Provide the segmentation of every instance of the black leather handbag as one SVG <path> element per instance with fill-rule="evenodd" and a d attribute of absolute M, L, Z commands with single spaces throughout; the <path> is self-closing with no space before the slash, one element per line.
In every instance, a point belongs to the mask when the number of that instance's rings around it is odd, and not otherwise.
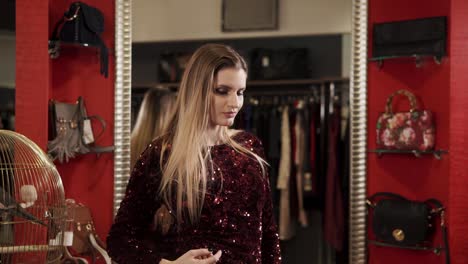
<path fill-rule="evenodd" d="M 446 42 L 447 34 L 446 17 L 432 17 L 430 18 L 418 19 L 374 24 L 373 33 L 373 57 L 382 57 L 424 55 L 431 55 L 440 58 L 446 55 Z"/>
<path fill-rule="evenodd" d="M 447 228 L 445 224 L 445 208 L 437 199 L 430 199 L 424 202 L 410 200 L 400 195 L 386 192 L 381 192 L 375 194 L 368 198 L 367 202 L 372 212 L 372 229 L 376 239 L 374 240 L 369 240 L 369 243 L 374 245 L 417 250 L 429 250 L 439 255 L 444 250 L 446 259 L 446 263 L 450 264 L 449 250 L 447 234 Z M 443 246 L 432 247 L 430 241 L 430 235 L 434 232 L 437 218 L 440 218 L 440 223 L 444 244 Z"/>
<path fill-rule="evenodd" d="M 100 73 L 107 78 L 108 76 L 108 49 L 100 36 L 104 31 L 104 17 L 101 11 L 98 9 L 81 2 L 73 2 L 60 21 L 58 21 L 54 29 L 51 40 L 52 45 L 49 45 L 49 52 L 52 58 L 58 57 L 59 42 L 76 44 L 84 46 L 92 46 L 100 48 L 100 62 L 101 64 Z"/>
<path fill-rule="evenodd" d="M 309 75 L 308 52 L 308 48 L 295 48 L 273 49 L 265 49 L 255 49 L 251 52 L 250 61 L 250 73 L 251 79 L 256 80 L 290 79 L 294 79 L 307 78 Z"/>

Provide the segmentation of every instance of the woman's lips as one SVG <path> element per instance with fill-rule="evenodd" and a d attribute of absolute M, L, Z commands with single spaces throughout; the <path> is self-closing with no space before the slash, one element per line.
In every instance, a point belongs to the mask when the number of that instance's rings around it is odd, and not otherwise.
<path fill-rule="evenodd" d="M 226 116 L 224 117 L 231 118 L 232 118 L 236 116 L 236 112 L 224 112 L 222 113 Z"/>

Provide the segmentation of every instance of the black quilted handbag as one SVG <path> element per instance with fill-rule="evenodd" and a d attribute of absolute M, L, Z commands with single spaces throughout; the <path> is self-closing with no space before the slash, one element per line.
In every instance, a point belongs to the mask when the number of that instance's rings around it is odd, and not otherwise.
<path fill-rule="evenodd" d="M 368 198 L 367 203 L 370 207 L 372 218 L 372 230 L 376 239 L 374 240 L 369 240 L 369 244 L 407 249 L 432 251 L 439 255 L 441 251 L 445 251 L 446 263 L 450 264 L 447 230 L 445 223 L 445 209 L 441 202 L 435 199 L 430 199 L 423 202 L 410 200 L 400 195 L 386 192 L 381 192 L 375 194 Z M 437 218 L 440 218 L 440 224 L 442 231 L 444 245 L 436 247 L 430 246 L 430 236 L 435 229 Z"/>
<path fill-rule="evenodd" d="M 52 58 L 58 57 L 59 42 L 76 44 L 84 46 L 92 46 L 100 48 L 100 62 L 101 64 L 100 73 L 107 78 L 108 76 L 108 49 L 100 36 L 104 31 L 104 17 L 101 11 L 98 9 L 81 2 L 73 2 L 60 21 L 56 25 L 52 34 L 51 45 L 49 45 L 49 52 Z"/>

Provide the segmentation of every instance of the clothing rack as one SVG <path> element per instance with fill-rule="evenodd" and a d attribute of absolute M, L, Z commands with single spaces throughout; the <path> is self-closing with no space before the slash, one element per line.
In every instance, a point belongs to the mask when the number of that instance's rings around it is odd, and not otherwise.
<path fill-rule="evenodd" d="M 333 98 L 342 94 L 342 90 L 343 84 L 349 84 L 349 78 L 329 78 L 327 79 L 293 80 L 288 82 L 287 80 L 275 81 L 255 81 L 247 82 L 247 89 L 245 94 L 246 98 L 260 96 L 297 96 L 314 94 L 318 96 L 320 101 L 329 103 L 328 98 Z M 283 89 L 287 86 L 287 89 Z"/>
<path fill-rule="evenodd" d="M 310 103 L 314 105 L 316 116 L 316 133 L 317 139 L 316 143 L 317 151 L 315 172 L 317 177 L 321 177 L 320 183 L 316 182 L 319 188 L 323 188 L 323 184 L 327 181 L 324 177 L 328 177 L 329 166 L 335 167 L 336 159 L 333 161 L 329 160 L 329 155 L 333 155 L 334 149 L 339 145 L 329 145 L 331 140 L 336 142 L 336 123 L 340 115 L 342 118 L 339 128 L 343 129 L 349 124 L 347 120 L 348 115 L 341 116 L 342 109 L 349 106 L 349 79 L 345 78 L 336 78 L 334 79 L 311 80 L 310 82 L 292 82 L 270 83 L 266 81 L 259 85 L 254 85 L 248 82 L 245 94 L 244 105 L 251 105 L 254 107 L 260 107 L 264 106 L 267 109 L 276 105 L 280 108 L 285 105 L 292 105 L 297 106 L 297 100 L 304 100 L 306 104 Z M 323 196 L 324 188 L 313 202 L 314 206 L 317 205 L 321 208 L 325 208 L 325 202 L 327 198 Z M 337 173 L 342 175 L 346 167 L 343 163 Z M 342 197 L 346 197 L 346 192 L 341 181 Z M 331 135 L 332 126 L 335 132 Z M 343 156 L 341 162 L 346 160 Z M 308 98 L 313 98 L 313 100 L 308 100 Z M 342 202 L 347 203 L 344 199 Z"/>
<path fill-rule="evenodd" d="M 288 80 L 282 80 L 260 81 L 248 81 L 247 84 L 248 92 L 262 93 L 261 92 L 267 93 L 273 89 L 276 94 L 289 94 L 292 92 L 309 92 L 331 84 L 338 84 L 349 83 L 349 78 L 328 78 L 326 79 L 306 79 L 294 80 L 296 79 Z M 286 85 L 289 89 L 283 89 Z"/>
<path fill-rule="evenodd" d="M 326 131 L 327 129 L 329 115 L 333 114 L 334 108 L 334 102 L 343 95 L 348 93 L 345 88 L 349 88 L 345 84 L 349 84 L 349 78 L 323 78 L 325 79 L 293 80 L 289 81 L 285 80 L 277 81 L 252 81 L 247 83 L 247 89 L 245 95 L 247 103 L 249 103 L 249 99 L 265 96 L 305 96 L 313 94 L 313 95 L 317 96 L 320 103 L 320 131 Z M 320 147 L 321 153 L 324 153 L 326 149 L 327 139 L 327 133 L 320 133 Z M 321 164 L 325 164 L 325 156 L 320 154 Z M 284 89 L 286 85 L 288 89 Z"/>
<path fill-rule="evenodd" d="M 344 101 L 348 102 L 348 97 L 349 78 L 324 78 L 322 79 L 267 81 L 255 81 L 247 82 L 247 89 L 245 93 L 245 104 L 251 104 L 256 106 L 276 104 L 279 105 L 290 104 L 297 100 L 304 99 L 310 95 L 314 96 L 319 104 L 319 115 L 320 119 L 318 125 L 320 140 L 318 147 L 321 154 L 319 157 L 319 165 L 320 163 L 319 174 L 325 174 L 327 166 L 327 159 L 326 154 L 328 150 L 328 140 L 329 120 L 334 113 L 334 107 L 337 102 L 341 105 Z M 275 97 L 279 98 L 275 100 L 263 100 L 264 103 L 261 103 L 264 97 L 268 98 Z"/>

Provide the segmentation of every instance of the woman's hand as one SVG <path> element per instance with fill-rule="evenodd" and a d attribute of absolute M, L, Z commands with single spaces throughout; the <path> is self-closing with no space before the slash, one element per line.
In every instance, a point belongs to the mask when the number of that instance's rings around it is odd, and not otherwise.
<path fill-rule="evenodd" d="M 199 264 L 212 264 L 217 262 L 220 258 L 222 254 L 221 250 L 220 250 L 214 255 L 207 249 L 194 249 L 187 252 L 176 260 L 172 261 L 165 260 L 165 259 L 161 260 L 160 264 L 190 264 L 194 263 Z"/>

